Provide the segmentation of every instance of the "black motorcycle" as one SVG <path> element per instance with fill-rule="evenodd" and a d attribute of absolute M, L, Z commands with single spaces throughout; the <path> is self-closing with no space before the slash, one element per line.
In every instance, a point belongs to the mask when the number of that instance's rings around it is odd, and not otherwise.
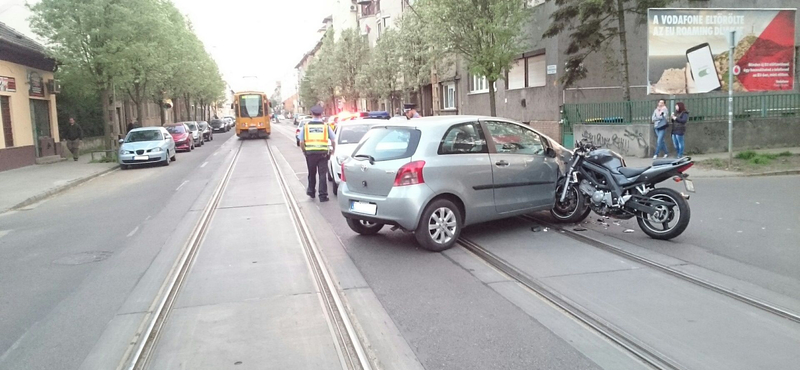
<path fill-rule="evenodd" d="M 694 185 L 685 173 L 694 163 L 689 157 L 655 160 L 652 166 L 643 168 L 634 168 L 626 167 L 623 157 L 608 149 L 600 149 L 595 147 L 588 141 L 577 142 L 566 176 L 561 179 L 557 187 L 555 204 L 550 214 L 560 222 L 575 223 L 582 221 L 593 211 L 598 215 L 621 219 L 637 218 L 638 223 L 643 232 L 655 239 L 668 240 L 680 235 L 687 228 L 690 218 L 690 209 L 687 201 L 688 197 L 677 191 L 667 188 L 656 188 L 655 185 L 669 179 L 684 183 L 688 192 L 694 192 Z"/>

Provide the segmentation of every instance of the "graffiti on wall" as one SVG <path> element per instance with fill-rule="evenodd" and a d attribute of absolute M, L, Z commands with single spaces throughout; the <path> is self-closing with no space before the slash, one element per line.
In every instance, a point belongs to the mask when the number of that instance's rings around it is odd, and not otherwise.
<path fill-rule="evenodd" d="M 649 152 L 649 147 L 648 142 L 644 133 L 634 128 L 625 128 L 622 130 L 604 127 L 601 129 L 587 128 L 583 130 L 581 138 L 591 142 L 596 146 L 613 150 L 623 155 L 627 155 L 646 156 Z"/>

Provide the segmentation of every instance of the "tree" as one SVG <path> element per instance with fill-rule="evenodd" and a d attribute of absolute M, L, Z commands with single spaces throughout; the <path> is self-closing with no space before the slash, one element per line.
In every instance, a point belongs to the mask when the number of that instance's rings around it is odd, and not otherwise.
<path fill-rule="evenodd" d="M 339 94 L 350 104 L 354 104 L 359 97 L 359 93 L 356 87 L 356 80 L 365 60 L 367 60 L 370 51 L 369 46 L 356 29 L 348 29 L 342 31 L 337 42 L 335 42 L 334 52 L 332 60 L 332 69 L 336 71 L 334 80 Z"/>
<path fill-rule="evenodd" d="M 496 116 L 496 99 L 495 82 L 504 76 L 511 64 L 522 52 L 523 34 L 522 27 L 528 13 L 524 8 L 522 0 L 419 0 L 413 9 L 420 17 L 420 26 L 424 27 L 426 34 L 436 38 L 426 46 L 441 48 L 443 52 L 456 53 L 463 57 L 471 74 L 486 77 L 489 87 L 490 114 Z"/>
<path fill-rule="evenodd" d="M 133 42 L 127 28 L 131 19 L 137 16 L 124 0 L 100 0 L 92 1 L 70 0 L 43 0 L 35 5 L 28 5 L 32 13 L 30 21 L 32 30 L 47 42 L 51 56 L 63 63 L 82 69 L 91 79 L 87 82 L 93 84 L 100 94 L 104 120 L 104 135 L 106 139 L 106 149 L 111 150 L 114 146 L 113 135 L 116 129 L 113 120 L 113 111 L 109 103 L 111 89 L 117 76 L 124 72 L 126 64 L 119 53 L 129 44 Z"/>
<path fill-rule="evenodd" d="M 631 101 L 626 24 L 626 14 L 638 16 L 640 24 L 646 22 L 647 9 L 665 7 L 672 0 L 554 0 L 558 8 L 551 16 L 552 23 L 545 33 L 543 37 L 554 37 L 564 32 L 569 32 L 569 44 L 566 50 L 568 57 L 565 67 L 565 71 L 559 80 L 567 87 L 586 77 L 588 72 L 583 63 L 586 58 L 593 53 L 605 50 L 611 46 L 613 41 L 617 40 L 622 60 L 620 67 L 623 80 L 623 97 L 625 101 Z"/>
<path fill-rule="evenodd" d="M 387 29 L 378 40 L 375 46 L 356 79 L 356 89 L 371 99 L 390 99 L 395 91 L 400 90 L 400 74 L 401 72 L 399 51 L 400 39 L 398 31 L 391 29 Z"/>
<path fill-rule="evenodd" d="M 394 53 L 400 76 L 401 87 L 405 92 L 408 99 L 411 93 L 421 91 L 421 86 L 428 84 L 430 80 L 432 62 L 436 59 L 434 54 L 440 50 L 426 32 L 439 32 L 431 27 L 427 27 L 418 13 L 405 13 L 398 22 L 398 33 Z"/>

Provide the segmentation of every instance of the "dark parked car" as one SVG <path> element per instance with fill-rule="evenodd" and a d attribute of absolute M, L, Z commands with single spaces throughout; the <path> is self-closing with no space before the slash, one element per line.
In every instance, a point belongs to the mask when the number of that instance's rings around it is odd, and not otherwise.
<path fill-rule="evenodd" d="M 224 120 L 220 119 L 212 119 L 210 123 L 211 126 L 214 132 L 227 132 L 228 130 L 229 129 Z"/>

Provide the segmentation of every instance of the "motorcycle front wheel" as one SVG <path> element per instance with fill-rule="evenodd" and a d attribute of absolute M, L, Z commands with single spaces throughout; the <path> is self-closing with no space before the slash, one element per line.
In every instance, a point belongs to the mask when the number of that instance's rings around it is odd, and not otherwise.
<path fill-rule="evenodd" d="M 639 225 L 643 232 L 654 239 L 667 240 L 674 238 L 682 234 L 688 226 L 691 214 L 688 202 L 680 193 L 674 190 L 666 188 L 658 188 L 647 193 L 647 197 L 651 200 L 655 200 L 667 203 L 671 203 L 673 205 L 661 205 L 655 206 L 657 212 L 654 214 L 643 215 L 637 219 Z"/>
<path fill-rule="evenodd" d="M 556 219 L 558 222 L 567 223 L 578 223 L 585 219 L 591 211 L 585 201 L 585 197 L 580 192 L 577 186 L 570 186 L 567 192 L 564 202 L 560 202 L 560 198 L 563 190 L 564 182 L 562 181 L 556 189 L 556 198 L 555 203 L 550 212 L 552 217 Z"/>

